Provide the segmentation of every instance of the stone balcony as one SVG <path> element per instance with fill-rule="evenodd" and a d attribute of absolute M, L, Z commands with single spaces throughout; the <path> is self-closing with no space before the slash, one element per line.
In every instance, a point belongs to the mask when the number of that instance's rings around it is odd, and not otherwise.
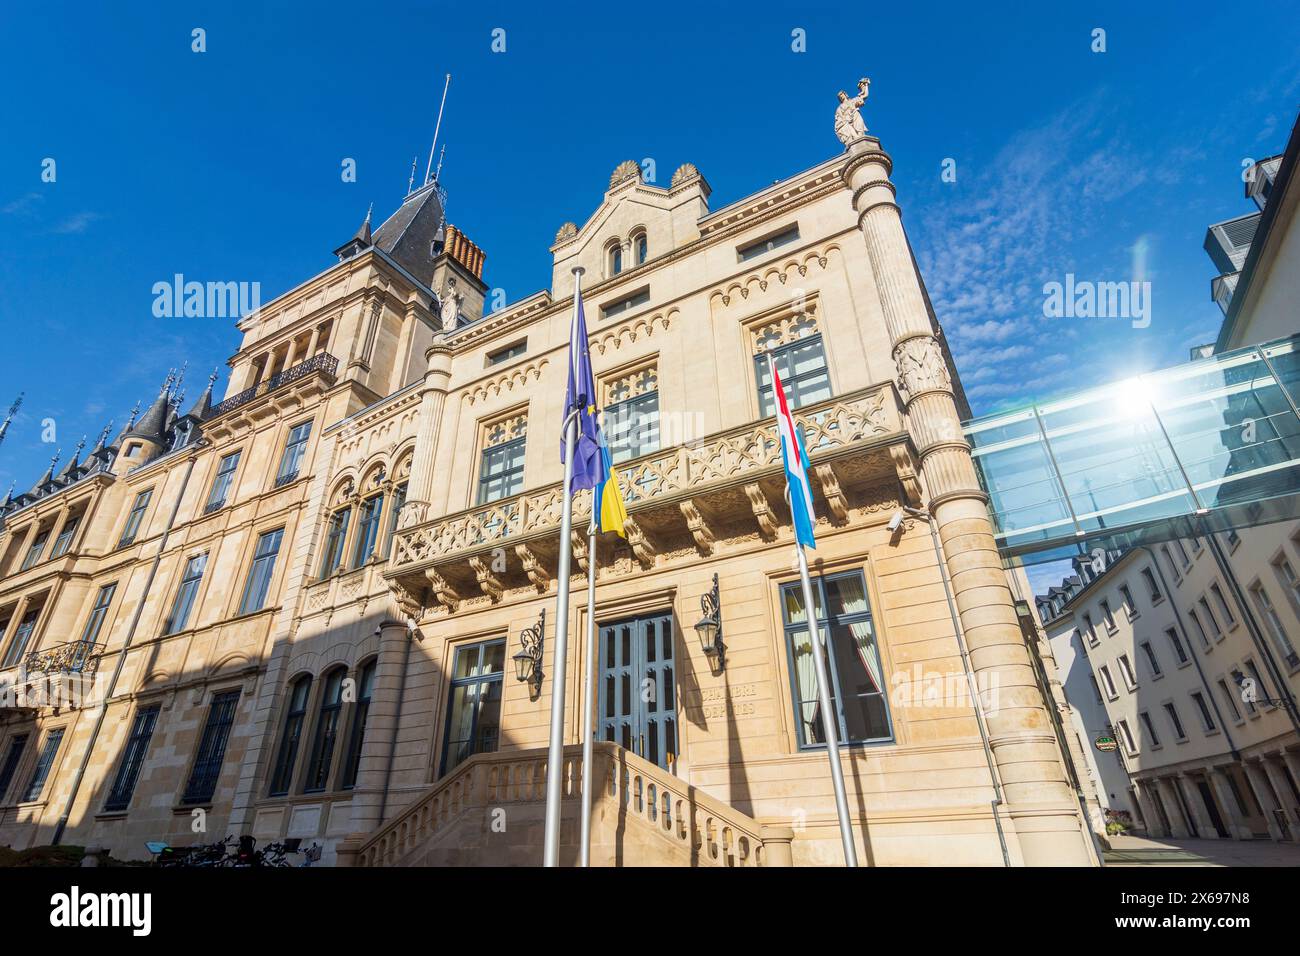
<path fill-rule="evenodd" d="M 764 420 L 627 461 L 618 466 L 629 514 L 627 544 L 608 536 L 601 543 L 600 568 L 627 572 L 691 554 L 708 555 L 732 542 L 759 539 L 770 541 L 791 531 L 775 420 Z M 560 482 L 460 512 L 399 529 L 385 576 L 401 604 L 412 609 L 441 606 L 454 613 L 464 601 L 497 601 L 512 591 L 545 593 L 552 588 L 558 562 L 563 490 Z M 796 415 L 815 475 L 817 513 L 834 525 L 848 522 L 851 510 L 883 483 L 892 491 L 902 486 L 901 498 L 916 503 L 917 485 L 911 441 L 903 425 L 901 403 L 892 381 L 801 408 Z M 587 568 L 586 533 L 592 495 L 587 490 L 576 494 L 573 526 L 575 571 Z"/>

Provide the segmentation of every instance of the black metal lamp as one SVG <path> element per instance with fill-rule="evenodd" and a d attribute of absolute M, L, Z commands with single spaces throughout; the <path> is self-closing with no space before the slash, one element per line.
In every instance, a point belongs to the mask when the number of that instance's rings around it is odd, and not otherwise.
<path fill-rule="evenodd" d="M 1230 672 L 1234 683 L 1242 690 L 1241 699 L 1247 703 L 1260 703 L 1270 706 L 1285 706 L 1287 702 L 1283 699 L 1258 696 L 1257 686 L 1258 681 L 1251 677 L 1247 677 L 1239 668 L 1235 668 Z"/>
<path fill-rule="evenodd" d="M 540 691 L 543 675 L 542 660 L 545 619 L 545 609 L 543 608 L 536 624 L 523 630 L 520 636 L 520 649 L 512 658 L 515 664 L 517 680 L 521 682 L 531 682 L 534 696 Z"/>
<path fill-rule="evenodd" d="M 695 625 L 695 629 L 700 639 L 703 650 L 711 659 L 716 657 L 720 671 L 725 665 L 725 652 L 722 636 L 720 605 L 719 577 L 715 572 L 711 590 L 702 595 L 700 601 L 703 616 Z"/>

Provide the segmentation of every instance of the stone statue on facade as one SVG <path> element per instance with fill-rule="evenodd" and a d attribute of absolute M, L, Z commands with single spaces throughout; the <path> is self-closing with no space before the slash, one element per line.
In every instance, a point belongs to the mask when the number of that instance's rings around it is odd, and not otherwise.
<path fill-rule="evenodd" d="M 450 332 L 455 330 L 461 305 L 465 296 L 457 291 L 455 276 L 448 277 L 447 287 L 440 298 L 439 316 L 442 332 Z"/>
<path fill-rule="evenodd" d="M 837 136 L 846 147 L 866 136 L 867 129 L 859 111 L 867 99 L 870 80 L 862 77 L 858 84 L 858 96 L 851 98 L 842 89 L 838 94 L 839 103 L 835 113 L 835 131 Z"/>

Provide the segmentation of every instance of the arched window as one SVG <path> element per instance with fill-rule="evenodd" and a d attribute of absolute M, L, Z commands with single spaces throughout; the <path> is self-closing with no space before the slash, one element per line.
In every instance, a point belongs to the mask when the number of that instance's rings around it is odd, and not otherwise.
<path fill-rule="evenodd" d="M 346 667 L 337 667 L 324 678 L 324 689 L 322 693 L 309 766 L 303 789 L 305 793 L 323 790 L 327 783 L 338 732 L 342 703 L 343 680 L 346 675 Z"/>
<path fill-rule="evenodd" d="M 340 789 L 350 789 L 355 786 L 359 768 L 359 762 L 364 741 L 365 727 L 372 695 L 376 668 L 376 660 L 372 659 L 361 668 L 358 681 L 356 705 L 350 729 L 348 747 L 340 783 Z"/>
<path fill-rule="evenodd" d="M 616 275 L 622 272 L 622 246 L 617 244 L 611 247 L 610 254 L 610 275 Z"/>
<path fill-rule="evenodd" d="M 326 538 L 324 553 L 320 574 L 321 579 L 327 577 L 340 567 L 343 559 L 343 551 L 352 509 L 348 506 L 337 510 L 330 516 Z"/>
<path fill-rule="evenodd" d="M 312 679 L 309 675 L 303 675 L 294 682 L 290 688 L 288 708 L 270 792 L 272 796 L 287 794 L 291 784 L 303 726 Z"/>
<path fill-rule="evenodd" d="M 635 238 L 634 243 L 636 258 L 636 264 L 640 265 L 645 263 L 648 257 L 648 240 L 645 233 L 641 233 Z"/>

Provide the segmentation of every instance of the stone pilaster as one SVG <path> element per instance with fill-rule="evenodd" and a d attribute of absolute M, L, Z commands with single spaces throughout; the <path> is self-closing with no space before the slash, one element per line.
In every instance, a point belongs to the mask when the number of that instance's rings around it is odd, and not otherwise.
<path fill-rule="evenodd" d="M 1283 834 L 1277 822 L 1274 811 L 1278 806 L 1261 766 L 1256 761 L 1242 760 L 1242 766 L 1263 815 L 1270 837 L 1277 842 L 1283 840 Z"/>
<path fill-rule="evenodd" d="M 929 312 L 902 225 L 890 175 L 892 163 L 875 138 L 866 137 L 851 144 L 842 176 L 850 191 L 871 264 L 912 435 L 917 448 L 928 508 L 937 524 L 973 669 L 982 686 L 998 687 L 999 707 L 987 720 L 992 748 L 1025 861 L 1029 865 L 1086 865 L 1091 862 L 1081 825 L 1079 804 L 1069 786 L 1045 699 L 1038 687 L 993 536 L 993 529 L 960 421 L 947 365 L 931 324 Z"/>
<path fill-rule="evenodd" d="M 406 501 L 399 519 L 399 528 L 419 523 L 428 518 L 429 505 L 433 498 L 433 485 L 438 442 L 442 424 L 442 415 L 451 375 L 451 350 L 440 335 L 426 352 L 427 369 L 422 394 L 418 429 L 411 471 L 408 481 Z"/>
<path fill-rule="evenodd" d="M 380 625 L 380 643 L 370 703 L 352 802 L 351 827 L 355 832 L 369 834 L 381 824 L 381 811 L 400 707 L 403 662 L 406 643 L 412 639 L 406 625 L 386 618 Z"/>
<path fill-rule="evenodd" d="M 1227 778 L 1227 770 L 1217 767 L 1209 767 L 1206 771 L 1220 805 L 1226 816 L 1225 823 L 1234 839 L 1249 840 L 1253 835 L 1241 813 Z"/>
<path fill-rule="evenodd" d="M 1182 806 L 1174 789 L 1175 784 L 1172 778 L 1160 778 L 1153 780 L 1158 791 L 1170 823 L 1170 837 L 1184 839 L 1191 836 L 1189 824 Z"/>

